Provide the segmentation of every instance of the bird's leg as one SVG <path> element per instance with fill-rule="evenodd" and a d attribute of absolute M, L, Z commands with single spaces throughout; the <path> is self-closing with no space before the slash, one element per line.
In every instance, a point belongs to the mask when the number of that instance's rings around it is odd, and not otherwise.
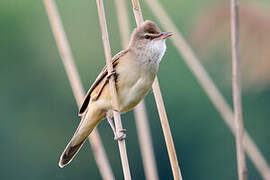
<path fill-rule="evenodd" d="M 126 138 L 126 132 L 125 134 L 126 130 L 127 129 L 123 129 L 118 132 L 122 132 L 123 134 L 121 136 L 117 137 L 116 129 L 114 125 L 113 121 L 110 115 L 107 114 L 106 116 L 112 130 L 113 130 L 114 136 L 114 140 L 120 141 Z"/>
<path fill-rule="evenodd" d="M 95 93 L 95 97 L 94 95 L 93 100 L 97 100 L 100 96 L 102 91 L 107 83 L 108 83 L 109 79 L 111 76 L 116 74 L 116 71 L 114 70 L 109 74 L 107 75 L 105 81 L 103 81 L 103 82 L 97 93 L 96 95 Z"/>

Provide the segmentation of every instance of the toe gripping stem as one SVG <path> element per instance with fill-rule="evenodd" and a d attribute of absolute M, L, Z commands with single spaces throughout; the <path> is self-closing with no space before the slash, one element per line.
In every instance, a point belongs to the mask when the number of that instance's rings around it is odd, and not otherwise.
<path fill-rule="evenodd" d="M 122 141 L 122 140 L 126 139 L 126 129 L 123 129 L 118 131 L 122 133 L 122 135 L 120 136 L 118 136 L 115 134 L 114 140 L 118 141 Z"/>

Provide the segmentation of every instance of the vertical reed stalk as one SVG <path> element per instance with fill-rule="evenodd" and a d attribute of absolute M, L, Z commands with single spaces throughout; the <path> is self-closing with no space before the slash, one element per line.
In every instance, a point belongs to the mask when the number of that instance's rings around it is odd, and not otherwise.
<path fill-rule="evenodd" d="M 135 107 L 134 112 L 136 125 L 138 133 L 139 142 L 142 155 L 142 157 L 146 179 L 153 180 L 159 180 L 158 176 L 156 163 L 155 161 L 154 154 L 151 137 L 150 130 L 147 117 L 146 109 L 144 100 L 143 100 Z M 127 9 L 126 0 L 115 0 L 117 12 L 118 22 L 121 36 L 122 40 L 122 47 L 125 48 L 128 46 L 130 34 L 130 25 L 128 17 L 128 13 Z"/>
<path fill-rule="evenodd" d="M 74 95 L 78 106 L 82 103 L 84 95 L 83 87 L 78 73 L 76 69 L 69 45 L 62 23 L 54 0 L 43 0 L 48 15 L 51 26 L 61 57 L 63 63 Z M 97 129 L 95 129 L 89 138 L 89 141 L 91 146 L 100 172 L 103 179 L 110 180 L 115 179 L 108 161 L 102 142 Z"/>
<path fill-rule="evenodd" d="M 154 15 L 159 21 L 165 30 L 174 32 L 174 36 L 171 38 L 173 43 L 178 51 L 179 54 L 182 55 L 183 59 L 194 75 L 198 82 L 202 87 L 211 101 L 226 123 L 235 136 L 234 115 L 231 108 L 216 86 L 213 81 L 196 56 L 191 48 L 187 43 L 184 38 L 175 25 L 169 17 L 167 13 L 159 2 L 158 0 L 144 0 Z M 269 180 L 270 178 L 270 169 L 264 157 L 256 145 L 247 132 L 244 132 L 244 147 L 249 157 L 263 178 Z"/>
<path fill-rule="evenodd" d="M 159 84 L 157 77 L 156 77 L 152 86 L 156 103 L 159 114 L 163 132 L 169 156 L 171 166 L 173 174 L 174 179 L 181 180 L 182 180 L 182 177 L 177 157 L 171 132 L 168 120 L 166 111 L 161 92 Z M 133 10 L 137 26 L 138 26 L 143 23 L 143 18 L 142 13 L 139 2 L 138 0 L 132 0 L 133 8 Z"/>
<path fill-rule="evenodd" d="M 151 138 L 149 125 L 147 117 L 146 109 L 144 101 L 142 101 L 135 107 L 134 112 L 136 123 L 138 134 L 139 142 L 142 155 L 142 158 L 144 166 L 144 170 L 146 178 L 146 179 L 151 180 L 156 180 L 160 179 L 158 177 L 156 161 L 155 160 L 153 147 Z"/>
<path fill-rule="evenodd" d="M 232 51 L 232 73 L 233 93 L 234 115 L 235 128 L 236 132 L 235 134 L 236 140 L 237 162 L 238 172 L 238 176 L 239 180 L 246 180 L 247 178 L 247 172 L 245 159 L 244 142 L 244 127 L 243 123 L 242 104 L 241 89 L 240 64 L 239 43 L 239 0 L 231 0 L 231 29 Z"/>
<path fill-rule="evenodd" d="M 112 59 L 111 55 L 111 51 L 108 34 L 107 26 L 104 7 L 103 2 L 103 0 L 96 0 L 101 30 L 103 43 L 106 59 L 108 74 L 112 73 L 113 69 L 112 63 L 111 59 Z M 112 103 L 114 110 L 113 112 L 116 129 L 117 136 L 121 136 L 123 134 L 119 131 L 123 129 L 121 121 L 119 104 L 118 97 L 115 85 L 115 81 L 114 78 L 110 78 L 109 82 L 111 91 Z M 118 141 L 119 148 L 121 159 L 124 176 L 125 180 L 131 180 L 131 176 L 129 166 L 126 148 L 125 140 L 124 139 Z"/>
<path fill-rule="evenodd" d="M 124 49 L 127 48 L 129 43 L 131 31 L 130 33 L 130 25 L 128 12 L 127 7 L 126 0 L 115 0 L 116 10 L 118 21 L 118 22 L 120 33 L 121 38 L 122 46 Z"/>

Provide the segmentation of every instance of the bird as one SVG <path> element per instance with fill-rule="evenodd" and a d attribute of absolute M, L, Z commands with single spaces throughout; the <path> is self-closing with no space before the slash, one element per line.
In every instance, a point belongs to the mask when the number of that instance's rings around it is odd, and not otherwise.
<path fill-rule="evenodd" d="M 126 136 L 124 129 L 119 131 L 123 132 L 121 136 L 117 137 L 117 133 L 112 120 L 113 110 L 109 83 L 109 78 L 113 77 L 116 83 L 116 87 L 120 108 L 120 113 L 124 113 L 135 107 L 145 96 L 150 90 L 159 69 L 159 65 L 166 50 L 166 45 L 165 40 L 174 34 L 171 32 L 162 32 L 154 21 L 146 20 L 139 26 L 133 30 L 129 44 L 127 48 L 121 51 L 112 58 L 111 62 L 113 66 L 113 71 L 109 74 L 106 66 L 105 66 L 92 85 L 85 96 L 82 104 L 79 110 L 79 116 L 82 116 L 81 121 L 73 136 L 60 157 L 59 166 L 62 168 L 71 162 L 82 146 L 87 138 L 100 121 L 106 117 L 113 131 L 115 140 L 123 140 Z"/>

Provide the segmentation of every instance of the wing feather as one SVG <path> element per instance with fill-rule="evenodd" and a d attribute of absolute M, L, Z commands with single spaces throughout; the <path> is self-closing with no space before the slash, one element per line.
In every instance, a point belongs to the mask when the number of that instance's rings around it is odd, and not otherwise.
<path fill-rule="evenodd" d="M 94 82 L 89 89 L 87 93 L 84 98 L 84 100 L 79 110 L 79 115 L 81 115 L 85 112 L 87 108 L 91 98 L 91 94 L 95 89 L 102 81 L 107 75 L 108 73 L 107 66 L 105 66 Z M 119 58 L 121 57 L 128 52 L 128 49 L 124 50 L 115 55 L 112 59 L 113 68 L 115 68 L 115 67 L 118 63 Z"/>

